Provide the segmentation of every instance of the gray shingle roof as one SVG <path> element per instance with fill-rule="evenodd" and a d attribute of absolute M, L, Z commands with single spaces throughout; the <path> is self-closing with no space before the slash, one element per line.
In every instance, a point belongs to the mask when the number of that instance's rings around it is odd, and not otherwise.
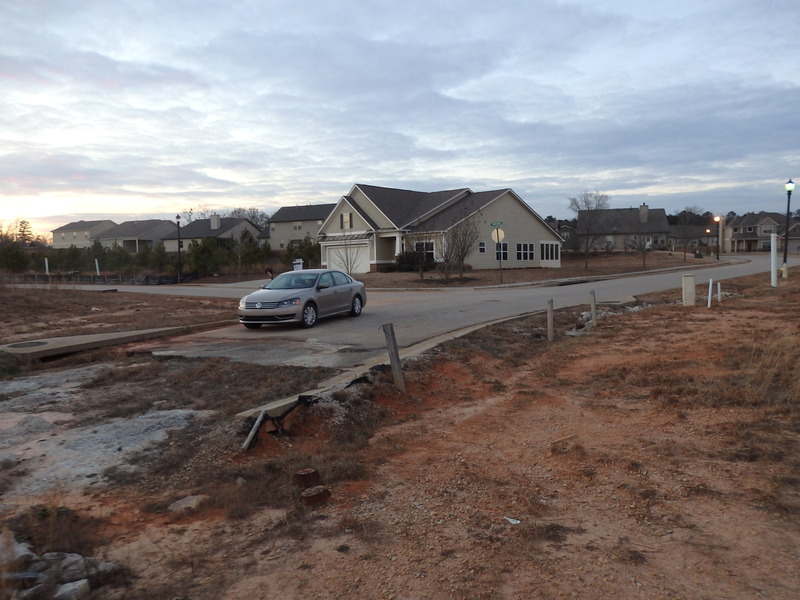
<path fill-rule="evenodd" d="M 228 218 L 220 218 L 220 227 L 216 229 L 212 229 L 211 224 L 212 219 L 198 219 L 186 224 L 180 228 L 181 238 L 187 239 L 192 238 L 211 238 L 225 236 L 227 232 L 243 221 L 249 222 L 248 219 L 227 217 Z M 168 235 L 163 239 L 177 239 L 177 228 L 175 233 Z"/>
<path fill-rule="evenodd" d="M 314 204 L 316 205 L 296 206 L 289 206 L 278 209 L 269 219 L 270 222 L 320 221 L 324 221 L 335 208 L 336 204 Z"/>
<path fill-rule="evenodd" d="M 87 230 L 104 223 L 111 223 L 115 225 L 117 224 L 112 221 L 106 220 L 98 220 L 88 221 L 80 220 L 82 221 L 73 222 L 52 230 L 52 233 L 71 231 L 82 231 Z"/>
<path fill-rule="evenodd" d="M 151 219 L 152 220 L 128 221 L 123 223 L 104 232 L 97 237 L 101 239 L 137 239 L 146 237 L 150 232 L 166 223 L 173 223 L 167 220 Z"/>
<path fill-rule="evenodd" d="M 365 194 L 398 229 L 406 229 L 415 221 L 459 195 L 469 192 L 468 188 L 431 192 L 422 192 L 360 184 L 355 185 Z"/>
<path fill-rule="evenodd" d="M 578 215 L 578 224 L 577 229 L 579 234 L 604 235 L 616 235 L 650 233 L 663 233 L 668 234 L 670 230 L 665 210 L 661 209 L 648 208 L 648 216 L 646 224 L 640 222 L 640 208 L 627 208 L 623 209 L 604 209 L 580 211 Z"/>

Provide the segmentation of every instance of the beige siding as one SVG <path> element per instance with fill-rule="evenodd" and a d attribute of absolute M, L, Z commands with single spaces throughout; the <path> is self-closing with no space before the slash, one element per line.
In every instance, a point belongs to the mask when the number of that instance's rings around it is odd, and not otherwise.
<path fill-rule="evenodd" d="M 508 246 L 508 260 L 503 260 L 503 268 L 548 267 L 560 266 L 560 261 L 542 264 L 540 246 L 542 242 L 560 243 L 560 238 L 515 197 L 511 193 L 506 193 L 486 207 L 476 216 L 481 234 L 479 241 L 485 243 L 486 253 L 479 253 L 477 248 L 465 261 L 475 269 L 498 268 L 495 250 L 495 243 L 491 236 L 493 229 L 490 223 L 503 222 L 500 228 L 504 234 L 503 242 Z M 517 244 L 533 244 L 534 260 L 517 260 Z"/>
<path fill-rule="evenodd" d="M 286 249 L 292 240 L 302 240 L 308 237 L 313 241 L 317 241 L 317 236 L 320 224 L 316 219 L 312 221 L 288 222 L 270 222 L 270 236 L 269 240 L 270 246 L 273 250 L 277 250 Z M 301 228 L 297 229 L 298 225 Z"/>
<path fill-rule="evenodd" d="M 353 233 L 364 233 L 372 230 L 367 223 L 350 205 L 345 202 L 341 202 L 334 210 L 326 224 L 323 232 L 328 235 L 335 235 Z M 347 215 L 352 214 L 352 228 L 348 227 L 342 228 L 340 216 L 345 214 L 345 223 L 349 225 L 349 220 Z"/>

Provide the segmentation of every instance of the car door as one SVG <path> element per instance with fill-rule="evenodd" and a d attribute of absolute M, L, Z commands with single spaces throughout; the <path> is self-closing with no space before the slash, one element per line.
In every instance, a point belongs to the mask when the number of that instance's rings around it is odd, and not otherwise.
<path fill-rule="evenodd" d="M 330 272 L 326 272 L 321 275 L 317 284 L 316 299 L 319 316 L 325 316 L 337 312 L 340 303 L 333 278 Z"/>
<path fill-rule="evenodd" d="M 337 298 L 338 312 L 350 312 L 353 295 L 353 286 L 349 277 L 343 273 L 338 271 L 333 271 L 332 273 L 334 284 L 337 290 Z"/>

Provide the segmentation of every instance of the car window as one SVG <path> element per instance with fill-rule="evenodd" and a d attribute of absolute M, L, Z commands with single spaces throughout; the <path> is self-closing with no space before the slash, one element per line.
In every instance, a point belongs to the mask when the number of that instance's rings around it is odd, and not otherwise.
<path fill-rule="evenodd" d="M 345 274 L 341 272 L 336 271 L 331 273 L 332 274 L 335 285 L 346 285 L 352 282 L 350 277 Z"/>
<path fill-rule="evenodd" d="M 329 287 L 333 286 L 333 280 L 330 273 L 325 273 L 320 277 L 319 284 L 321 286 L 325 286 Z"/>
<path fill-rule="evenodd" d="M 317 274 L 304 274 L 299 272 L 291 271 L 279 275 L 263 288 L 272 290 L 279 289 L 303 289 L 315 286 L 317 278 Z"/>

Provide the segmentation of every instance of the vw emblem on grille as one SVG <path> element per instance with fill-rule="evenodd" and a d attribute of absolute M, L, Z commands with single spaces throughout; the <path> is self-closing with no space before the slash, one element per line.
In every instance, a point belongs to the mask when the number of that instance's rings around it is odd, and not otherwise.
<path fill-rule="evenodd" d="M 255 305 L 257 309 L 261 309 L 262 308 L 262 304 L 261 302 L 257 302 L 256 305 Z"/>

